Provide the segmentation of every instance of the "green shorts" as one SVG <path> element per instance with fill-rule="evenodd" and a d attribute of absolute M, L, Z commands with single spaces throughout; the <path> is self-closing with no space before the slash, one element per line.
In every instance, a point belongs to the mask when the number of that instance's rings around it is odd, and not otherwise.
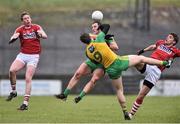
<path fill-rule="evenodd" d="M 111 80 L 112 79 L 117 79 L 121 76 L 122 72 L 123 71 L 127 70 L 129 66 L 129 60 L 128 56 L 119 56 L 107 69 L 106 67 L 106 72 L 107 72 Z"/>
<path fill-rule="evenodd" d="M 100 68 L 104 69 L 103 65 L 101 64 L 96 64 L 91 61 L 92 60 L 87 59 L 85 62 L 91 70 L 92 73 L 95 69 Z"/>

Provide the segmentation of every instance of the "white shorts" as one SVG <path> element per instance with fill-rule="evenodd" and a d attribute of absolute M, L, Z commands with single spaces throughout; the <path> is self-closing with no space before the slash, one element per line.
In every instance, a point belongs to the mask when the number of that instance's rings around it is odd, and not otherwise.
<path fill-rule="evenodd" d="M 29 54 L 19 53 L 16 58 L 16 60 L 18 60 L 27 65 L 31 65 L 35 67 L 36 68 L 38 64 L 39 60 L 39 54 Z"/>
<path fill-rule="evenodd" d="M 156 66 L 154 65 L 150 65 L 146 64 L 146 69 L 144 74 L 145 76 L 145 80 L 149 81 L 150 82 L 155 85 L 160 78 L 161 74 L 161 70 Z"/>

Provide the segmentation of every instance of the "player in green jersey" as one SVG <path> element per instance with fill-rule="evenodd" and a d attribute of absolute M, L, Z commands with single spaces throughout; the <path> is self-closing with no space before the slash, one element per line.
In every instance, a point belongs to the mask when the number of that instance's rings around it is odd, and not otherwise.
<path fill-rule="evenodd" d="M 56 95 L 55 95 L 57 99 L 66 100 L 71 90 L 78 82 L 82 76 L 84 76 L 88 75 L 92 73 L 92 77 L 88 83 L 87 82 L 86 87 L 83 93 L 82 91 L 81 94 L 82 97 L 92 89 L 95 85 L 96 81 L 103 77 L 105 72 L 104 73 L 104 68 L 102 64 L 95 64 L 88 59 L 86 61 L 81 64 L 69 82 L 66 88 L 63 93 Z M 100 32 L 99 28 L 100 22 L 96 21 L 95 20 L 92 24 L 92 30 L 93 34 L 90 34 L 90 36 L 92 40 L 96 39 L 97 34 Z M 113 37 L 112 39 L 112 35 L 107 35 L 106 38 L 106 42 L 112 50 L 117 50 L 119 49 L 114 39 Z"/>

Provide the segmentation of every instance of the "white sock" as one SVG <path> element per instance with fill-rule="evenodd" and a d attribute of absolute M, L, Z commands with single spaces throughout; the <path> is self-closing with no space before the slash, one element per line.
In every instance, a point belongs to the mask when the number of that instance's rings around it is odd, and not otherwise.
<path fill-rule="evenodd" d="M 24 104 L 28 106 L 28 101 L 23 101 L 23 105 Z"/>
<path fill-rule="evenodd" d="M 16 90 L 12 90 L 13 93 L 17 93 L 17 91 Z"/>

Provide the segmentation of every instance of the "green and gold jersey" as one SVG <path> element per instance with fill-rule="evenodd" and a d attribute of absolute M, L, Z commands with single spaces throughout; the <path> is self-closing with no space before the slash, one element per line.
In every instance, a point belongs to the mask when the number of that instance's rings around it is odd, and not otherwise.
<path fill-rule="evenodd" d="M 95 40 L 98 35 L 96 34 L 89 33 L 89 35 L 91 39 L 91 40 Z M 105 39 L 105 41 L 108 45 L 109 44 L 112 42 L 114 42 L 113 39 L 108 39 L 110 40 Z"/>
<path fill-rule="evenodd" d="M 101 64 L 106 68 L 110 66 L 118 57 L 108 46 L 104 39 L 105 35 L 103 32 L 100 32 L 94 41 L 93 39 L 89 45 L 87 45 L 86 50 L 86 54 L 89 59 L 96 62 Z"/>

